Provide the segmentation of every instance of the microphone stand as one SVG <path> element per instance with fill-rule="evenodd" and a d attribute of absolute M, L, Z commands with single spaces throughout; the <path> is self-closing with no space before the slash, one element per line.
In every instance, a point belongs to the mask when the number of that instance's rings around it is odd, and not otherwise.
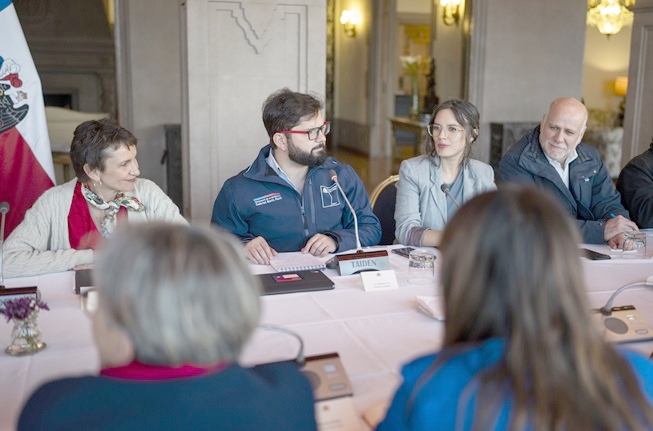
<path fill-rule="evenodd" d="M 624 286 L 620 288 L 611 295 L 605 306 L 599 309 L 602 314 L 609 317 L 612 313 L 612 305 L 616 297 L 623 291 L 633 287 L 641 286 L 646 287 L 653 288 L 653 283 L 649 282 L 635 282 Z"/>
<path fill-rule="evenodd" d="M 358 222 L 357 215 L 349 200 L 346 196 L 338 181 L 337 176 L 333 175 L 332 178 L 343 197 L 349 208 L 353 216 L 354 220 L 355 236 L 357 253 L 363 252 L 359 237 L 358 226 Z"/>
<path fill-rule="evenodd" d="M 450 192 L 449 186 L 448 188 L 447 185 L 443 183 L 440 188 L 441 188 L 442 192 L 449 197 L 450 197 L 453 202 L 460 211 L 461 207 Z"/>
<path fill-rule="evenodd" d="M 6 215 L 8 212 L 10 207 L 8 202 L 0 202 L 0 283 L 0 310 L 4 310 L 4 302 L 8 300 L 17 299 L 23 297 L 33 297 L 39 300 L 39 293 L 36 286 L 10 288 L 6 288 L 4 284 L 4 260 L 3 255 L 4 235 Z"/>
<path fill-rule="evenodd" d="M 293 331 L 284 327 L 276 325 L 266 324 L 260 324 L 259 327 L 266 330 L 273 331 L 281 332 L 289 335 L 297 339 L 299 343 L 299 346 L 297 354 L 294 360 L 299 367 L 303 367 L 306 362 L 304 351 L 304 344 L 303 340 L 300 335 Z"/>
<path fill-rule="evenodd" d="M 0 223 L 0 289 L 5 289 L 4 282 L 4 273 L 3 269 L 4 263 L 3 255 L 4 237 L 5 225 L 6 215 L 9 210 L 9 202 L 0 202 L 0 212 L 1 216 Z"/>
<path fill-rule="evenodd" d="M 332 169 L 329 174 L 346 202 L 353 216 L 356 242 L 356 252 L 348 254 L 339 254 L 327 263 L 327 267 L 331 267 L 337 264 L 340 275 L 350 275 L 365 271 L 369 271 L 390 270 L 390 264 L 388 252 L 384 250 L 365 252 L 362 248 L 359 235 L 357 214 L 341 186 L 338 180 L 337 173 Z"/>

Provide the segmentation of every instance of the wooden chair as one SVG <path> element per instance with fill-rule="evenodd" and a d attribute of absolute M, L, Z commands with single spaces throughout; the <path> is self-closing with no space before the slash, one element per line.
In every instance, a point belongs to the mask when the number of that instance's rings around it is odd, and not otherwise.
<path fill-rule="evenodd" d="M 399 175 L 391 175 L 376 186 L 370 195 L 370 200 L 373 211 L 380 221 L 382 230 L 382 236 L 379 245 L 390 245 L 394 243 L 395 235 L 395 224 L 394 215 L 396 200 L 396 190 L 395 183 L 399 180 Z"/>

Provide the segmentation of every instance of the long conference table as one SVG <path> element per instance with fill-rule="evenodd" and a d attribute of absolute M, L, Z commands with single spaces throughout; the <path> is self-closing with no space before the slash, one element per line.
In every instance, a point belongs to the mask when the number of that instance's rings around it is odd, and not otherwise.
<path fill-rule="evenodd" d="M 335 290 L 267 296 L 262 298 L 263 308 L 262 323 L 285 326 L 303 337 L 306 356 L 338 352 L 353 386 L 353 405 L 359 416 L 370 409 L 390 400 L 401 380 L 400 367 L 411 359 L 439 349 L 443 337 L 444 323 L 418 312 L 416 295 L 441 296 L 439 288 L 439 255 L 437 250 L 435 285 L 415 285 L 408 282 L 408 259 L 390 252 L 391 267 L 395 271 L 399 290 L 365 292 L 359 275 L 339 276 L 335 270 L 324 270 L 335 283 Z M 7 287 L 36 284 L 51 309 L 40 313 L 39 323 L 47 348 L 35 355 L 13 358 L 3 351 L 10 343 L 12 324 L 0 320 L 0 431 L 15 429 L 22 406 L 34 390 L 46 381 L 64 377 L 97 374 L 99 370 L 98 354 L 93 344 L 89 314 L 80 307 L 80 297 L 74 293 L 74 272 L 63 272 L 28 278 L 6 279 Z M 594 261 L 582 259 L 590 308 L 602 307 L 616 289 L 629 283 L 645 281 L 653 275 L 653 247 L 649 247 L 647 259 L 624 259 L 619 251 L 612 251 L 606 246 L 586 246 L 612 256 L 612 260 Z M 295 358 L 298 347 L 297 340 L 285 334 L 258 329 L 244 350 L 240 361 L 244 366 Z M 614 305 L 634 305 L 649 326 L 653 328 L 653 290 L 637 287 L 625 291 L 617 297 Z M 653 350 L 653 341 L 623 344 L 648 356 Z M 254 273 L 274 272 L 271 266 L 251 266 Z M 369 426 L 360 419 L 360 430 L 370 430 Z"/>

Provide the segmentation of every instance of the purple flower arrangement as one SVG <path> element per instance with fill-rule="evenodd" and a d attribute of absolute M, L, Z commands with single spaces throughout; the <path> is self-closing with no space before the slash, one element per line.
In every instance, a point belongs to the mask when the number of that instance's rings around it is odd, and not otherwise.
<path fill-rule="evenodd" d="M 20 299 L 9 300 L 5 301 L 4 306 L 6 307 L 0 313 L 4 314 L 8 322 L 12 320 L 24 320 L 28 318 L 30 314 L 39 309 L 49 310 L 48 304 L 40 300 L 32 298 L 18 298 Z"/>

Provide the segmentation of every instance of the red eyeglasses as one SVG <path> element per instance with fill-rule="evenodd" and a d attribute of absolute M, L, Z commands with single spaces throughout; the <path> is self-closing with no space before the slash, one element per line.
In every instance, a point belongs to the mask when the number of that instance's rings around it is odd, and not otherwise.
<path fill-rule="evenodd" d="M 313 128 L 305 131 L 299 130 L 281 130 L 277 133 L 293 133 L 306 134 L 309 140 L 316 140 L 319 135 L 320 130 L 325 136 L 329 134 L 330 130 L 330 121 L 325 121 L 323 125 L 319 127 Z"/>

